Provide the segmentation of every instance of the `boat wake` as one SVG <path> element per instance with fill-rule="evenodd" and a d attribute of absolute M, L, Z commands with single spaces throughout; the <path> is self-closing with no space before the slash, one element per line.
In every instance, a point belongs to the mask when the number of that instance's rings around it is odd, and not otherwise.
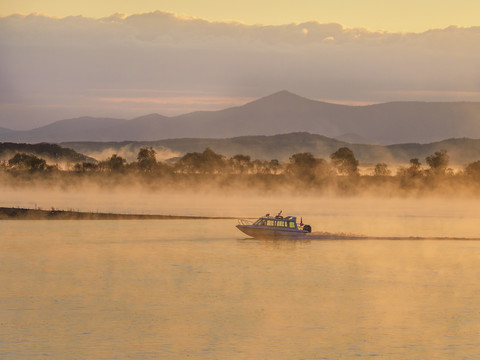
<path fill-rule="evenodd" d="M 371 236 L 354 234 L 340 233 L 318 232 L 312 232 L 304 237 L 305 240 L 370 240 L 469 240 L 476 241 L 480 240 L 480 238 L 470 237 L 436 237 L 428 236 L 430 237 L 407 236 Z"/>

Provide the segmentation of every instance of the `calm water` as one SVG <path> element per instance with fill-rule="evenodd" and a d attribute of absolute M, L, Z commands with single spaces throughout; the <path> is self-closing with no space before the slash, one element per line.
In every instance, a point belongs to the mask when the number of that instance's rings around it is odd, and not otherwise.
<path fill-rule="evenodd" d="M 246 240 L 234 227 L 235 221 L 176 220 L 172 221 L 0 221 L 0 359 L 353 359 L 374 357 L 384 359 L 480 359 L 480 241 L 378 241 L 268 241 Z M 443 234 L 441 224 L 462 236 L 470 235 L 474 217 L 449 218 L 439 215 L 434 218 L 403 217 L 392 232 L 403 235 L 433 232 L 432 223 Z M 339 230 L 343 221 L 334 215 L 316 221 L 330 224 L 330 231 Z M 393 222 L 391 216 L 382 219 L 377 217 L 370 222 Z M 346 221 L 350 230 L 355 230 L 350 216 Z M 362 231 L 374 229 L 363 224 Z"/>

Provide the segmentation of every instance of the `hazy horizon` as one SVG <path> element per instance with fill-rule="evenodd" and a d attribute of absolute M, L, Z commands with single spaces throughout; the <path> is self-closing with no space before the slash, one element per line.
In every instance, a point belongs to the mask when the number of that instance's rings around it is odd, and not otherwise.
<path fill-rule="evenodd" d="M 238 101 L 238 104 L 222 107 L 220 103 L 218 108 L 191 110 L 186 109 L 186 112 L 182 112 L 171 114 L 167 114 L 155 112 L 149 113 L 143 113 L 133 117 L 109 116 L 93 116 L 89 114 L 78 115 L 78 116 L 66 118 L 46 120 L 46 122 L 40 125 L 28 128 L 18 129 L 14 127 L 0 126 L 10 130 L 31 130 L 65 120 L 72 120 L 85 118 L 107 118 L 130 121 L 153 115 L 159 115 L 169 118 L 173 118 L 194 113 L 203 111 L 210 112 L 220 111 L 242 106 L 261 99 L 270 97 L 282 93 L 289 93 L 295 96 L 299 96 L 305 99 L 336 105 L 341 105 L 351 107 L 363 107 L 375 105 L 381 105 L 391 103 L 407 103 L 411 102 L 428 103 L 459 103 L 480 102 L 480 101 L 403 101 L 399 100 L 395 101 L 375 102 L 356 102 L 315 99 L 301 96 L 285 89 L 270 94 L 266 94 L 257 98 L 232 98 L 232 101 Z M 351 134 L 338 134 L 339 137 Z M 246 135 L 238 135 L 242 137 Z"/>
<path fill-rule="evenodd" d="M 307 98 L 328 102 L 355 105 L 401 101 L 480 101 L 479 64 L 480 27 L 456 25 L 416 32 L 369 30 L 365 27 L 348 27 L 337 22 L 323 23 L 317 20 L 270 25 L 248 24 L 237 21 L 221 20 L 210 21 L 200 17 L 189 17 L 165 11 L 153 11 L 127 15 L 116 14 L 106 17 L 73 16 L 57 17 L 37 14 L 0 16 L 0 49 L 3 60 L 0 69 L 0 126 L 17 130 L 31 129 L 59 120 L 84 116 L 130 119 L 147 114 L 156 113 L 169 116 L 200 110 L 217 110 L 240 105 L 281 90 L 286 90 Z M 320 18 L 313 13 L 311 19 Z"/>

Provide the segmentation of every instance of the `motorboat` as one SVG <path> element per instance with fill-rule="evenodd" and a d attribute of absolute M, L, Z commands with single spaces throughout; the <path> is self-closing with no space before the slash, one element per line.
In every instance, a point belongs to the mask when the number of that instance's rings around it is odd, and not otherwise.
<path fill-rule="evenodd" d="M 289 238 L 304 237 L 306 234 L 311 232 L 311 225 L 303 225 L 303 220 L 302 218 L 300 224 L 297 224 L 297 217 L 293 216 L 287 216 L 285 217 L 281 215 L 282 211 L 281 211 L 275 216 L 271 216 L 268 214 L 259 218 L 253 223 L 249 220 L 241 219 L 236 227 L 245 234 L 254 238 Z"/>

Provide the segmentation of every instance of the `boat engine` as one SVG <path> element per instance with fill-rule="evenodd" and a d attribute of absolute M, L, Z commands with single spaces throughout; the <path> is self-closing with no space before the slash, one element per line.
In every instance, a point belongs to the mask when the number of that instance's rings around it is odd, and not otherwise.
<path fill-rule="evenodd" d="M 310 234 L 312 230 L 310 225 L 304 225 L 303 228 L 303 230 L 309 232 Z"/>

